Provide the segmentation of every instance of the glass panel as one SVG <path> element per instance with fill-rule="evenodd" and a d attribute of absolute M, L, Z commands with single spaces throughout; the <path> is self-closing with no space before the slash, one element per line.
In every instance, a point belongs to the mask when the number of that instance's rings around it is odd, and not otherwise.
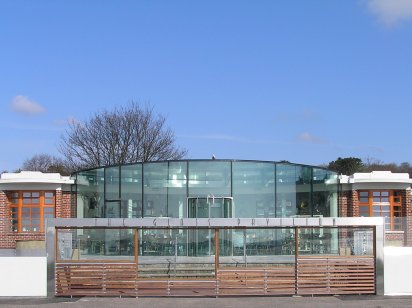
<path fill-rule="evenodd" d="M 312 214 L 311 186 L 311 177 L 312 171 L 310 167 L 296 166 L 296 179 L 295 177 L 296 185 L 296 191 L 297 213 L 300 216 L 311 216 Z"/>
<path fill-rule="evenodd" d="M 104 172 L 103 168 L 98 168 L 100 169 L 96 169 L 80 172 L 78 173 L 76 181 L 77 185 L 77 218 L 93 218 L 104 217 Z"/>
<path fill-rule="evenodd" d="M 44 204 L 45 204 L 49 205 L 55 203 L 53 201 L 55 200 L 52 199 L 46 199 L 44 200 Z"/>
<path fill-rule="evenodd" d="M 389 192 L 387 191 L 382 191 L 381 194 L 381 196 L 388 197 L 389 196 Z"/>
<path fill-rule="evenodd" d="M 233 188 L 233 195 L 236 206 L 234 210 L 234 217 L 276 217 L 275 200 L 275 188 L 274 184 L 275 180 L 275 163 L 249 162 L 233 162 L 232 166 L 233 178 L 232 176 Z"/>
<path fill-rule="evenodd" d="M 367 217 L 369 217 L 369 206 L 361 206 L 359 207 L 360 215 L 360 216 Z"/>
<path fill-rule="evenodd" d="M 11 208 L 11 217 L 12 231 L 14 232 L 18 231 L 18 208 Z"/>
<path fill-rule="evenodd" d="M 189 196 L 193 196 L 195 197 L 212 195 L 210 196 L 221 197 L 231 196 L 231 166 L 230 162 L 218 161 L 189 161 Z"/>
<path fill-rule="evenodd" d="M 168 217 L 183 218 L 187 217 L 187 162 L 169 162 L 168 189 L 167 199 L 168 209 Z"/>
<path fill-rule="evenodd" d="M 134 229 L 74 229 L 70 230 L 64 229 L 57 229 L 57 251 L 59 260 L 123 260 L 134 261 Z"/>
<path fill-rule="evenodd" d="M 295 182 L 296 174 L 296 167 L 292 165 L 286 164 L 276 164 L 276 200 L 277 204 L 276 213 L 277 217 L 289 217 L 293 216 L 297 214 L 297 199 L 296 180 Z"/>
<path fill-rule="evenodd" d="M 229 198 L 215 198 L 210 197 L 206 198 L 188 198 L 188 218 L 227 218 L 231 217 L 232 213 L 232 200 Z"/>
<path fill-rule="evenodd" d="M 22 208 L 22 217 L 25 218 L 29 218 L 30 216 L 30 208 Z"/>
<path fill-rule="evenodd" d="M 372 194 L 374 197 L 380 197 L 381 193 L 378 191 L 373 191 Z"/>
<path fill-rule="evenodd" d="M 389 214 L 390 210 L 390 206 L 382 206 L 381 209 L 382 212 L 388 212 Z"/>
<path fill-rule="evenodd" d="M 144 184 L 144 195 L 143 217 L 166 217 L 168 213 L 167 208 L 167 195 L 168 187 L 167 189 L 168 181 L 168 162 L 164 163 L 148 163 L 144 164 L 143 168 Z"/>
<path fill-rule="evenodd" d="M 173 277 L 194 279 L 192 277 L 201 278 L 211 278 L 215 276 L 214 256 L 208 255 L 197 255 L 195 250 L 201 243 L 197 242 L 197 238 L 193 236 L 197 230 L 177 229 L 170 230 L 152 229 L 139 230 L 139 239 L 142 239 L 139 243 L 139 278 L 151 278 L 160 279 Z M 214 230 L 208 230 L 213 238 L 214 238 Z"/>
<path fill-rule="evenodd" d="M 110 218 L 120 218 L 120 202 L 106 202 L 106 210 L 105 217 Z"/>
<path fill-rule="evenodd" d="M 368 203 L 369 201 L 369 199 L 367 198 L 360 197 L 362 198 L 359 199 L 360 203 Z"/>
<path fill-rule="evenodd" d="M 282 234 L 280 230 L 274 229 L 246 229 L 246 256 L 259 256 L 280 254 L 281 248 Z"/>
<path fill-rule="evenodd" d="M 369 195 L 370 194 L 366 191 L 362 191 L 359 193 L 360 197 L 368 197 Z"/>
<path fill-rule="evenodd" d="M 33 198 L 32 200 L 31 198 L 31 203 L 34 204 L 39 204 L 40 202 L 41 201 L 37 198 Z"/>
<path fill-rule="evenodd" d="M 31 197 L 31 193 L 29 192 L 24 192 L 23 194 L 23 198 L 30 198 Z"/>
<path fill-rule="evenodd" d="M 121 213 L 121 217 L 128 218 L 142 218 L 142 165 L 140 164 L 133 165 L 121 166 L 121 198 L 122 202 Z"/>
<path fill-rule="evenodd" d="M 44 195 L 46 198 L 53 198 L 54 197 L 54 193 L 52 192 L 45 192 Z"/>
<path fill-rule="evenodd" d="M 312 195 L 312 202 L 313 206 L 312 211 L 312 216 L 323 217 L 337 217 L 338 215 L 337 208 L 338 200 L 338 183 L 337 174 L 333 172 L 323 169 L 313 168 Z"/>
<path fill-rule="evenodd" d="M 322 255 L 326 254 L 331 255 L 338 255 L 338 230 L 335 228 L 299 228 L 298 231 L 299 243 L 298 241 L 299 253 L 301 255 Z"/>
<path fill-rule="evenodd" d="M 355 255 L 359 256 L 362 255 L 369 256 L 373 256 L 373 228 L 368 227 L 360 228 L 341 227 L 339 230 L 339 254 L 347 256 L 351 255 Z"/>
<path fill-rule="evenodd" d="M 106 188 L 105 194 L 106 192 L 105 199 L 108 200 L 118 200 L 120 199 L 119 186 L 119 179 L 120 171 L 119 167 L 110 167 L 105 169 L 105 190 Z"/>

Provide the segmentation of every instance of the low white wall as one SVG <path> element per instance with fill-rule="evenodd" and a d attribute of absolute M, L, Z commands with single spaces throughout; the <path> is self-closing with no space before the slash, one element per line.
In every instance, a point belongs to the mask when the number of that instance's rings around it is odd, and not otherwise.
<path fill-rule="evenodd" d="M 412 275 L 412 247 L 384 247 L 384 283 L 385 295 L 412 295 L 412 285 L 411 281 Z"/>
<path fill-rule="evenodd" d="M 47 296 L 47 257 L 0 257 L 0 296 Z"/>

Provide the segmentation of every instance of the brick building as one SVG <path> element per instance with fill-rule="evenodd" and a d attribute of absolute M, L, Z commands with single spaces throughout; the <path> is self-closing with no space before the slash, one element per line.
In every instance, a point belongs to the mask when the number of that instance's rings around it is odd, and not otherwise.
<path fill-rule="evenodd" d="M 370 173 L 356 173 L 350 176 L 340 176 L 341 190 L 339 196 L 339 217 L 385 217 L 386 244 L 400 246 L 412 246 L 412 200 L 411 187 L 412 181 L 407 173 L 393 173 L 389 171 L 374 171 Z"/>
<path fill-rule="evenodd" d="M 0 181 L 0 254 L 5 255 L 9 254 L 12 255 L 19 251 L 29 250 L 33 251 L 41 251 L 44 247 L 44 238 L 45 220 L 50 217 L 56 217 L 67 218 L 71 217 L 71 185 L 74 182 L 67 176 L 62 176 L 57 173 L 47 173 L 23 171 L 19 173 L 2 173 Z"/>

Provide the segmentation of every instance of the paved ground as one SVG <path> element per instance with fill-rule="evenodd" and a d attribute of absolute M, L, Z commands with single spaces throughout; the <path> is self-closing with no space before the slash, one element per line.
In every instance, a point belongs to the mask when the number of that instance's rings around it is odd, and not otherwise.
<path fill-rule="evenodd" d="M 412 296 L 395 297 L 381 296 L 322 296 L 320 297 L 236 297 L 214 298 L 108 298 L 92 298 L 88 297 L 76 298 L 0 298 L 0 303 L 1 307 L 34 307 L 38 308 L 45 307 L 62 307 L 69 308 L 80 307 L 101 308 L 106 307 L 167 308 L 213 308 L 259 308 L 282 307 L 367 307 L 412 307 Z"/>

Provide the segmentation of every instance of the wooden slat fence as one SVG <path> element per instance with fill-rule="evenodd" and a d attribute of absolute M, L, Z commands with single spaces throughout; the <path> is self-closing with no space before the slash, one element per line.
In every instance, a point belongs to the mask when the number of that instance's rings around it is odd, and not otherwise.
<path fill-rule="evenodd" d="M 55 272 L 55 296 L 216 296 L 241 295 L 287 295 L 352 294 L 375 294 L 375 263 L 373 257 L 298 257 L 296 264 L 284 264 L 262 267 L 245 267 L 241 268 L 227 267 L 218 268 L 216 277 L 205 277 L 193 279 L 189 277 L 181 278 L 146 278 L 138 277 L 137 268 L 135 263 L 72 262 L 68 263 L 56 263 Z"/>
<path fill-rule="evenodd" d="M 307 258 L 299 257 L 297 260 L 297 294 L 301 295 L 316 294 L 375 294 L 375 263 L 373 257 L 322 257 Z"/>

